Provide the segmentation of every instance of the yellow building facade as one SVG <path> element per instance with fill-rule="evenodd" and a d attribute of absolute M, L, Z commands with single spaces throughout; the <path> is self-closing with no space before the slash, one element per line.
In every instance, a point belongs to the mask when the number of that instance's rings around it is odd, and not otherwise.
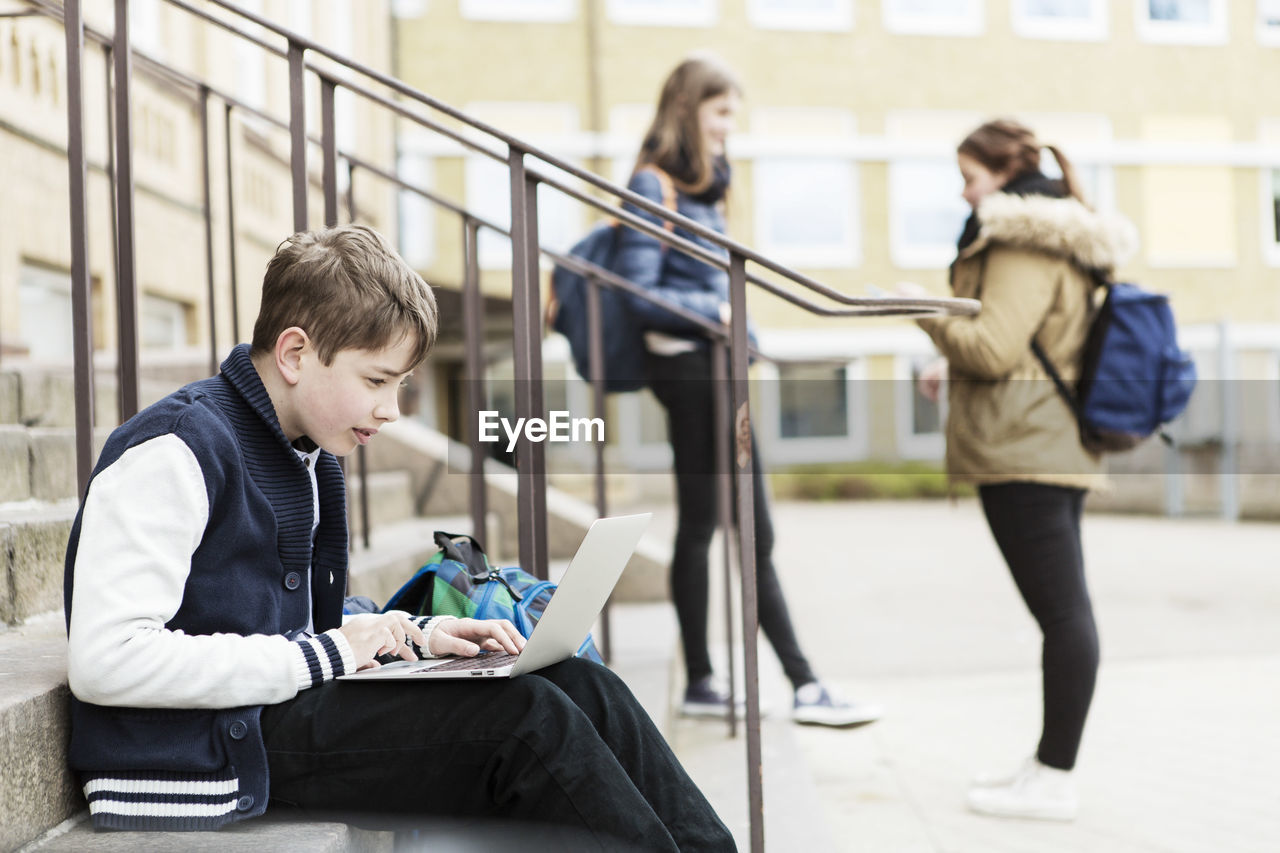
<path fill-rule="evenodd" d="M 1280 79 L 1280 8 L 1276 3 L 1215 0 L 811 0 L 462 0 L 397 4 L 398 71 L 408 82 L 573 162 L 624 183 L 666 72 L 694 50 L 711 50 L 739 72 L 746 101 L 728 149 L 735 169 L 728 212 L 731 235 L 774 259 L 853 296 L 913 280 L 942 296 L 958 230 L 966 214 L 954 161 L 954 146 L 974 126 L 995 115 L 1019 117 L 1074 160 L 1095 206 L 1122 211 L 1140 228 L 1141 250 L 1118 274 L 1171 295 L 1186 346 L 1194 351 L 1205 379 L 1184 429 L 1191 444 L 1223 431 L 1218 377 L 1275 381 L 1280 375 L 1280 90 L 1266 82 Z M 749 297 L 764 351 L 780 361 L 760 368 L 760 378 L 805 379 L 781 384 L 758 420 L 768 459 L 775 464 L 853 459 L 940 458 L 939 418 L 904 381 L 931 350 L 923 336 L 906 322 L 822 319 L 758 291 Z M 424 181 L 506 223 L 505 172 L 425 134 L 400 136 L 401 156 Z M 438 215 L 416 220 L 414 234 L 431 233 L 416 259 L 432 280 L 448 285 L 461 267 L 455 223 Z M 1280 393 L 1253 382 L 1232 428 L 1252 442 L 1280 440 Z M 555 248 L 567 248 L 593 221 L 589 211 L 540 192 L 540 237 Z M 504 251 L 495 243 L 481 256 L 490 288 L 504 287 Z M 650 424 L 623 441 L 661 456 L 661 424 Z M 626 423 L 646 421 L 631 411 Z"/>

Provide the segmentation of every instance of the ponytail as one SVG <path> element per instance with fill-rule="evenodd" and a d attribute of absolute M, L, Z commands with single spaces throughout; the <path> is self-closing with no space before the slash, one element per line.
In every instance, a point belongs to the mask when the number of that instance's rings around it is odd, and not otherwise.
<path fill-rule="evenodd" d="M 1084 195 L 1078 175 L 1073 165 L 1057 146 L 1051 145 L 1044 145 L 1046 149 L 1052 153 L 1062 174 L 1062 181 L 1065 189 L 1069 195 L 1087 206 L 1088 204 Z"/>

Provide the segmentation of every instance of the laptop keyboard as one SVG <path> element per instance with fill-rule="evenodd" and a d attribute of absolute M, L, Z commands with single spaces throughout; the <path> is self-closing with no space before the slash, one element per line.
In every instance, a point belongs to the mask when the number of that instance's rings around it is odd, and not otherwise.
<path fill-rule="evenodd" d="M 519 656 L 504 652 L 493 652 L 471 657 L 460 657 L 430 668 L 434 672 L 445 671 L 463 671 L 475 669 L 492 669 L 514 663 Z"/>

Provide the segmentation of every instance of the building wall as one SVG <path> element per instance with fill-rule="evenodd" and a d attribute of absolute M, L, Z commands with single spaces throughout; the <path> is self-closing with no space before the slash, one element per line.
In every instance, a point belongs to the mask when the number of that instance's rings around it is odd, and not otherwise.
<path fill-rule="evenodd" d="M 288 133 L 237 109 L 232 119 L 231 148 L 236 227 L 237 329 L 232 327 L 225 104 L 216 95 L 209 100 L 209 126 L 214 296 L 210 305 L 199 96 L 193 88 L 165 84 L 135 56 L 131 88 L 136 270 L 143 363 L 173 349 L 210 350 L 210 313 L 217 324 L 215 347 L 220 355 L 251 332 L 263 269 L 280 240 L 293 230 Z M 65 40 L 61 22 L 40 17 L 0 19 L 0 172 L 6 189 L 0 199 L 0 336 L 9 352 L 28 352 L 42 360 L 69 361 L 70 214 L 68 192 Z M 289 102 L 286 62 L 159 0 L 135 0 L 131 5 L 131 34 L 135 51 L 287 122 Z M 108 135 L 105 54 L 87 37 L 83 68 L 84 130 L 88 164 L 89 273 L 93 282 L 94 348 L 113 354 L 117 335 L 111 200 L 107 169 Z M 251 0 L 243 5 L 385 72 L 392 65 L 387 3 L 309 2 Z M 351 99 L 338 100 L 338 146 L 389 169 L 393 167 L 392 116 Z M 394 195 L 383 182 L 357 177 L 356 194 L 361 220 L 394 233 Z M 319 151 L 314 145 L 308 153 L 312 182 L 308 198 L 310 223 L 319 225 L 323 218 Z M 94 0 L 85 4 L 87 26 L 105 33 L 114 30 L 111 1 Z M 310 131 L 319 135 L 319 87 L 310 80 L 307 110 Z M 280 47 L 285 41 L 251 25 L 240 25 Z"/>
<path fill-rule="evenodd" d="M 1275 220 L 1280 168 L 1280 89 L 1261 84 L 1280 70 L 1280 14 L 1268 3 L 1209 1 L 1204 25 L 1149 20 L 1162 4 L 1192 14 L 1200 5 L 1090 0 L 1080 22 L 1036 21 L 1023 0 L 956 0 L 957 19 L 904 19 L 895 0 L 838 0 L 800 4 L 759 0 L 688 0 L 682 3 L 635 0 L 532 0 L 524 1 L 402 3 L 396 27 L 400 73 L 408 82 L 575 163 L 624 181 L 666 72 L 692 50 L 710 49 L 739 71 L 747 97 L 730 149 L 735 175 L 729 210 L 732 236 L 843 292 L 858 296 L 910 279 L 942 296 L 963 208 L 953 151 L 961 136 L 989 116 L 1019 116 L 1069 155 L 1083 172 L 1095 205 L 1127 214 L 1141 230 L 1141 249 L 1119 274 L 1171 294 L 1177 315 L 1211 364 L 1201 372 L 1217 379 L 1219 323 L 1249 328 L 1228 360 L 1228 375 L 1262 381 L 1280 366 L 1280 241 Z M 829 379 L 866 387 L 846 394 L 867 407 L 852 410 L 841 443 L 782 440 L 787 412 L 759 421 L 768 458 L 817 461 L 844 458 L 940 458 L 939 436 L 912 434 L 911 366 L 928 357 L 928 345 L 908 322 L 823 319 L 762 293 L 752 293 L 751 308 L 768 352 L 785 363 L 758 371 L 763 380 L 816 375 L 805 365 L 827 364 Z M 434 189 L 505 221 L 506 197 L 498 179 L 466 165 L 460 147 L 419 132 L 400 135 L 401 152 Z M 462 267 L 455 218 L 439 213 L 424 222 L 434 248 L 419 259 L 431 280 L 449 285 Z M 592 214 L 560 208 L 543 212 L 542 237 L 560 249 L 585 230 Z M 499 252 L 485 275 L 486 288 L 499 293 L 510 284 Z M 1270 441 L 1270 422 L 1250 415 L 1239 424 L 1242 432 Z M 1215 383 L 1208 381 L 1199 408 L 1212 411 Z"/>

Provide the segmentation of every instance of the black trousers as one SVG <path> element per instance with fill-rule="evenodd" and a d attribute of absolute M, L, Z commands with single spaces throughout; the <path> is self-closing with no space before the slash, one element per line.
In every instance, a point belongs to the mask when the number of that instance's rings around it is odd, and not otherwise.
<path fill-rule="evenodd" d="M 314 815 L 354 816 L 357 823 L 402 827 L 417 822 L 429 826 L 435 817 L 454 821 L 505 816 L 520 821 L 522 849 L 734 851 L 733 838 L 624 683 L 606 667 L 574 658 L 530 674 L 508 679 L 420 682 L 330 682 L 262 712 L 273 807 L 298 808 Z"/>
<path fill-rule="evenodd" d="M 646 372 L 649 386 L 666 411 L 677 493 L 678 517 L 670 579 L 672 596 L 681 631 L 687 674 L 691 682 L 711 674 L 712 668 L 708 649 L 709 557 L 711 540 L 719 522 L 719 483 L 716 474 L 714 398 L 710 351 L 700 351 L 671 356 L 647 355 Z M 772 559 L 774 535 L 762 471 L 753 434 L 753 480 L 757 585 L 759 624 L 781 662 L 789 681 L 796 687 L 817 679 L 808 661 L 801 651 Z"/>
<path fill-rule="evenodd" d="M 1073 769 L 1094 690 L 1099 660 L 1099 642 L 1084 572 L 1080 527 L 1084 490 L 1032 483 L 1007 483 L 980 487 L 981 502 L 992 533 L 1008 565 L 1017 588 L 1042 631 L 1043 729 L 1036 757 L 1045 764 L 1063 770 Z"/>

